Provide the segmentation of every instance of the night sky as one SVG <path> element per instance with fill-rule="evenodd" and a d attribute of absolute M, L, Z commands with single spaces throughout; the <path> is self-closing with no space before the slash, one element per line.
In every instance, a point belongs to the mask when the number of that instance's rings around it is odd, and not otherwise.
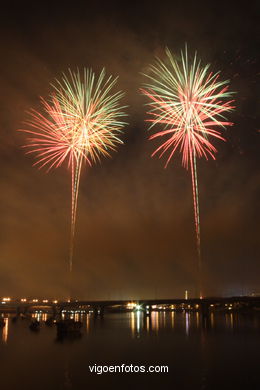
<path fill-rule="evenodd" d="M 18 7 L 13 3 L 1 13 L 0 110 L 0 187 L 1 226 L 0 231 L 0 296 L 44 296 L 61 298 L 67 296 L 67 281 L 71 193 L 70 174 L 65 166 L 47 174 L 33 167 L 33 157 L 23 155 L 24 134 L 17 132 L 27 117 L 26 111 L 32 108 L 39 109 L 39 96 L 47 97 L 51 90 L 50 83 L 68 69 L 91 67 L 98 73 L 105 65 L 108 74 L 119 75 L 118 88 L 126 92 L 124 103 L 129 105 L 127 112 L 129 125 L 124 128 L 123 143 L 112 157 L 93 167 L 83 169 L 79 198 L 74 261 L 75 295 L 81 298 L 110 299 L 177 297 L 184 295 L 184 289 L 195 293 L 197 261 L 190 173 L 182 167 L 180 158 L 177 154 L 167 169 L 163 169 L 165 160 L 150 157 L 158 141 L 149 141 L 145 116 L 144 99 L 137 91 L 144 80 L 141 74 L 157 55 L 163 58 L 165 45 L 177 54 L 187 44 L 191 53 L 197 50 L 203 64 L 210 63 L 213 71 L 221 70 L 221 79 L 230 79 L 230 89 L 236 92 L 236 111 L 227 116 L 235 124 L 224 132 L 227 142 L 215 142 L 218 152 L 216 161 L 201 159 L 198 163 L 198 176 L 200 197 L 202 248 L 205 288 L 207 295 L 236 295 L 260 292 L 259 277 L 259 167 L 260 129 L 257 117 L 257 79 L 259 75 L 257 29 L 259 12 L 253 0 L 238 6 L 238 2 L 226 1 L 158 2 L 157 8 L 150 2 L 99 2 L 96 7 L 74 1 L 68 6 L 58 2 L 21 2 Z"/>

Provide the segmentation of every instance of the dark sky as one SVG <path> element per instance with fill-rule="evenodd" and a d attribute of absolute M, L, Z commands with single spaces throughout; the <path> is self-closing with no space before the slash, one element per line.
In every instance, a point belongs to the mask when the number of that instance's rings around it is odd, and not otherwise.
<path fill-rule="evenodd" d="M 66 7 L 62 1 L 12 4 L 1 13 L 0 38 L 1 61 L 0 66 L 0 168 L 1 172 L 0 189 L 1 227 L 0 234 L 0 295 L 63 297 L 67 295 L 67 280 L 70 215 L 70 175 L 65 166 L 47 174 L 32 167 L 33 157 L 25 156 L 21 146 L 24 142 L 24 136 L 16 131 L 27 117 L 26 110 L 39 107 L 39 96 L 47 96 L 50 91 L 50 83 L 68 69 L 91 67 L 98 73 L 104 65 L 109 74 L 119 75 L 118 87 L 125 91 L 129 125 L 125 128 L 124 143 L 113 156 L 92 168 L 83 169 L 80 191 L 74 262 L 75 294 L 82 298 L 114 298 L 167 297 L 183 296 L 186 289 L 194 294 L 196 282 L 196 251 L 190 174 L 183 168 L 179 157 L 174 158 L 167 170 L 163 169 L 164 161 L 149 157 L 157 142 L 147 142 L 148 136 L 143 97 L 139 95 L 138 89 L 144 80 L 140 74 L 157 55 L 162 56 L 166 45 L 177 54 L 187 43 L 191 53 L 197 50 L 203 64 L 210 62 L 214 71 L 221 70 L 221 77 L 230 79 L 230 89 L 236 92 L 236 111 L 228 115 L 235 125 L 225 131 L 226 142 L 215 142 L 218 149 L 217 161 L 199 160 L 198 167 L 201 217 L 202 257 L 207 295 L 260 292 L 259 277 L 259 157 L 260 137 L 257 116 L 257 80 L 259 73 L 258 10 L 254 1 L 245 2 L 243 6 L 231 1 L 157 2 L 157 8 L 150 1 L 126 2 L 104 1 L 95 6 L 75 1 Z"/>

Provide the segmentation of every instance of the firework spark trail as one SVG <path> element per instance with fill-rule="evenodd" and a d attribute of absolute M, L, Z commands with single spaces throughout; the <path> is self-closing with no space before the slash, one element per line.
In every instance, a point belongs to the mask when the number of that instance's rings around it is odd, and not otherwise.
<path fill-rule="evenodd" d="M 105 79 L 105 70 L 103 69 L 98 77 L 89 69 L 84 69 L 82 78 L 78 70 L 75 74 L 69 70 L 69 76 L 63 75 L 62 80 L 53 84 L 54 91 L 47 100 L 41 98 L 43 113 L 33 110 L 29 111 L 30 118 L 26 123 L 28 129 L 19 130 L 27 133 L 27 144 L 23 147 L 28 148 L 27 154 L 35 153 L 37 160 L 33 165 L 40 168 L 47 167 L 47 171 L 60 166 L 66 161 L 68 167 L 71 171 L 71 223 L 69 265 L 70 275 L 72 271 L 75 229 L 79 188 L 82 166 L 84 160 L 89 166 L 100 160 L 101 156 L 110 156 L 110 151 L 116 150 L 116 146 L 124 142 L 118 137 L 126 123 L 120 119 L 127 115 L 123 112 L 124 106 L 120 106 L 119 102 L 124 94 L 120 92 L 111 93 L 118 79 L 111 76 Z"/>
<path fill-rule="evenodd" d="M 72 272 L 73 255 L 74 249 L 74 244 L 75 228 L 76 220 L 77 206 L 78 198 L 79 186 L 81 171 L 82 163 L 83 159 L 81 155 L 78 162 L 75 169 L 74 165 L 74 161 L 72 164 L 72 173 L 71 177 L 72 181 L 71 186 L 72 184 L 71 194 L 72 192 L 71 217 L 71 225 L 70 244 L 69 267 L 69 271 Z"/>
<path fill-rule="evenodd" d="M 148 113 L 150 117 L 147 121 L 151 123 L 150 129 L 158 124 L 163 125 L 164 129 L 151 135 L 149 139 L 169 137 L 152 153 L 152 157 L 158 153 L 160 158 L 167 152 L 170 152 L 165 165 L 166 168 L 175 153 L 179 149 L 182 155 L 182 165 L 187 169 L 191 170 L 192 191 L 198 260 L 199 274 L 201 266 L 201 247 L 199 201 L 197 170 L 197 158 L 203 157 L 215 159 L 215 154 L 217 150 L 209 140 L 209 137 L 225 140 L 215 127 L 224 128 L 233 124 L 227 121 L 223 114 L 233 109 L 233 100 L 223 101 L 227 98 L 231 98 L 232 92 L 228 92 L 228 81 L 219 81 L 219 72 L 215 74 L 208 72 L 209 65 L 202 67 L 197 59 L 197 53 L 189 64 L 187 46 L 179 59 L 174 57 L 168 49 L 166 49 L 167 60 L 163 61 L 157 58 L 156 64 L 150 66 L 148 74 L 144 75 L 150 80 L 141 89 L 141 93 L 148 97 L 150 110 Z"/>

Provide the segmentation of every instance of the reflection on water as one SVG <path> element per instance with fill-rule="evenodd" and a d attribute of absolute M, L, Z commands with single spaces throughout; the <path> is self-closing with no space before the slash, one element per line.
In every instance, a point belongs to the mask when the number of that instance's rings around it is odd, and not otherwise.
<path fill-rule="evenodd" d="M 88 312 L 86 315 L 86 332 L 89 333 L 90 323 L 90 316 Z"/>
<path fill-rule="evenodd" d="M 140 310 L 135 312 L 131 312 L 130 315 L 130 321 L 131 331 L 132 337 L 138 337 L 140 336 L 140 332 L 146 328 L 147 328 L 147 319 Z M 148 324 L 148 328 L 149 330 L 149 326 Z"/>
<path fill-rule="evenodd" d="M 171 314 L 171 326 L 173 330 L 174 328 L 175 315 L 175 311 L 172 311 Z"/>
<path fill-rule="evenodd" d="M 210 322 L 211 328 L 214 328 L 214 314 L 212 311 L 210 314 Z"/>
<path fill-rule="evenodd" d="M 4 318 L 4 327 L 2 329 L 2 339 L 3 343 L 5 343 L 6 344 L 8 340 L 9 323 L 9 318 L 8 316 Z"/>
<path fill-rule="evenodd" d="M 234 313 L 230 313 L 230 325 L 233 330 L 234 325 L 233 314 Z"/>
<path fill-rule="evenodd" d="M 234 328 L 234 316 L 232 312 L 228 313 L 226 313 L 225 316 L 225 323 L 227 328 L 232 329 Z"/>
<path fill-rule="evenodd" d="M 32 313 L 32 318 L 35 319 L 40 322 L 41 321 L 45 322 L 47 319 L 48 318 L 48 314 L 47 313 L 39 312 L 34 312 L 36 313 Z"/>
<path fill-rule="evenodd" d="M 181 313 L 173 311 L 153 311 L 148 315 L 140 311 L 135 311 L 124 315 L 129 316 L 129 326 L 131 330 L 132 337 L 139 337 L 143 332 L 157 334 L 165 329 L 176 329 L 179 331 L 185 331 L 186 336 L 190 336 L 190 332 L 200 331 L 204 329 L 210 330 L 217 329 L 215 330 L 225 329 L 225 331 L 232 330 L 236 325 L 239 329 L 243 323 L 243 318 L 237 313 L 230 312 L 226 313 L 217 313 L 211 312 L 208 318 L 203 318 L 199 312 L 185 311 L 181 312 Z M 88 315 L 86 321 L 87 324 L 86 329 L 87 333 L 91 328 L 92 324 L 90 315 Z M 259 325 L 259 322 L 252 317 L 252 324 L 256 329 Z"/>
<path fill-rule="evenodd" d="M 135 335 L 135 316 L 134 312 L 131 312 L 130 317 L 130 325 L 132 336 L 133 338 Z"/>
<path fill-rule="evenodd" d="M 258 332 L 260 321 L 259 314 L 243 315 L 230 310 L 225 313 L 219 313 L 212 311 L 207 319 L 203 318 L 199 312 L 189 311 L 161 311 L 148 312 L 138 311 L 123 313 L 105 313 L 103 318 L 92 313 L 85 314 L 68 312 L 65 316 L 82 322 L 82 338 L 66 340 L 62 343 L 57 343 L 57 332 L 55 324 L 46 327 L 45 322 L 51 315 L 40 312 L 31 314 L 14 319 L 14 315 L 3 314 L 5 326 L 0 328 L 0 352 L 1 386 L 16 390 L 21 389 L 21 383 L 27 383 L 27 389 L 33 388 L 37 382 L 37 390 L 73 389 L 78 390 L 106 388 L 154 388 L 153 386 L 164 389 L 202 390 L 223 389 L 252 389 L 257 388 L 255 381 L 259 358 L 260 345 Z M 145 382 L 145 376 L 130 375 L 123 377 L 119 387 L 115 375 L 98 376 L 89 372 L 88 365 L 121 364 L 165 364 L 169 366 L 169 375 L 148 375 L 149 385 Z M 32 318 L 40 321 L 40 330 L 36 333 L 29 330 Z M 236 370 L 239 365 L 244 370 Z M 30 374 L 28 377 L 28 367 L 30 367 Z"/>
<path fill-rule="evenodd" d="M 240 328 L 243 323 L 243 316 L 233 312 L 220 313 L 210 312 L 209 318 L 203 318 L 199 312 L 187 311 L 178 312 L 174 311 L 151 311 L 150 313 L 137 310 L 126 313 L 105 313 L 104 318 L 102 320 L 105 323 L 115 316 L 119 316 L 126 321 L 129 321 L 125 325 L 130 331 L 133 338 L 139 337 L 145 333 L 151 333 L 159 335 L 159 333 L 165 330 L 184 332 L 187 337 L 192 333 L 200 331 L 204 329 L 211 330 L 217 330 L 224 329 L 225 331 L 232 330 L 236 327 Z M 1 329 L 2 335 L 1 339 L 6 344 L 9 340 L 10 322 L 14 331 L 17 322 L 23 322 L 24 325 L 28 325 L 31 319 L 35 319 L 40 322 L 42 330 L 47 319 L 51 317 L 51 314 L 40 312 L 36 312 L 26 316 L 24 322 L 21 318 L 6 314 L 2 316 L 5 325 Z M 69 318 L 83 323 L 83 333 L 90 334 L 101 322 L 101 317 L 96 317 L 93 312 L 85 314 L 76 312 L 65 313 L 67 314 L 62 313 L 62 319 Z M 252 317 L 252 325 L 255 329 L 259 327 L 259 320 L 257 315 Z"/>
<path fill-rule="evenodd" d="M 135 313 L 136 317 L 136 328 L 138 335 L 139 335 L 141 328 L 141 313 L 142 312 L 138 311 Z"/>
<path fill-rule="evenodd" d="M 185 315 L 185 328 L 186 334 L 188 337 L 189 333 L 190 321 L 189 315 L 190 317 L 190 313 L 188 312 L 186 312 Z"/>
<path fill-rule="evenodd" d="M 146 318 L 146 328 L 149 333 L 150 330 L 150 318 L 148 315 Z"/>
<path fill-rule="evenodd" d="M 199 312 L 196 312 L 196 327 L 199 328 L 200 324 L 200 319 Z"/>
<path fill-rule="evenodd" d="M 151 314 L 151 318 L 152 330 L 155 330 L 157 333 L 159 329 L 159 312 L 152 312 Z"/>

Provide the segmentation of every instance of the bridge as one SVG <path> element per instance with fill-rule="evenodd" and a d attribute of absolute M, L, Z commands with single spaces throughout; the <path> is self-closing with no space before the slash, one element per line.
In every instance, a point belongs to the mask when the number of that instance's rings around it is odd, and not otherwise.
<path fill-rule="evenodd" d="M 256 309 L 260 310 L 260 296 L 236 296 L 234 297 L 217 297 L 195 298 L 182 299 L 178 298 L 170 299 L 148 299 L 126 300 L 80 300 L 64 301 L 45 302 L 41 301 L 35 302 L 34 301 L 22 302 L 18 301 L 6 302 L 5 305 L 0 305 L 0 310 L 8 311 L 9 310 L 15 311 L 17 314 L 26 312 L 39 310 L 46 311 L 51 311 L 55 315 L 60 315 L 64 311 L 93 311 L 95 315 L 103 316 L 106 311 L 117 308 L 121 308 L 123 310 L 140 310 L 146 315 L 150 315 L 151 312 L 157 308 L 163 305 L 172 310 L 177 310 L 179 309 L 200 311 L 204 317 L 208 316 L 212 307 L 218 307 L 223 308 L 232 306 L 232 310 L 238 310 L 242 308 L 251 309 Z"/>
<path fill-rule="evenodd" d="M 93 309 L 94 313 L 104 314 L 105 310 L 114 307 L 127 307 L 129 303 L 139 310 L 142 310 L 148 316 L 155 306 L 167 305 L 167 306 L 174 307 L 173 311 L 179 308 L 183 308 L 187 310 L 199 310 L 205 316 L 207 316 L 211 307 L 216 305 L 221 306 L 230 306 L 238 308 L 244 307 L 251 308 L 258 308 L 260 311 L 260 297 L 243 296 L 245 297 L 221 297 L 197 298 L 182 299 L 178 298 L 172 299 L 142 299 L 129 301 L 129 300 L 91 301 L 77 301 L 60 303 L 59 305 L 62 310 L 81 310 L 88 307 Z"/>

